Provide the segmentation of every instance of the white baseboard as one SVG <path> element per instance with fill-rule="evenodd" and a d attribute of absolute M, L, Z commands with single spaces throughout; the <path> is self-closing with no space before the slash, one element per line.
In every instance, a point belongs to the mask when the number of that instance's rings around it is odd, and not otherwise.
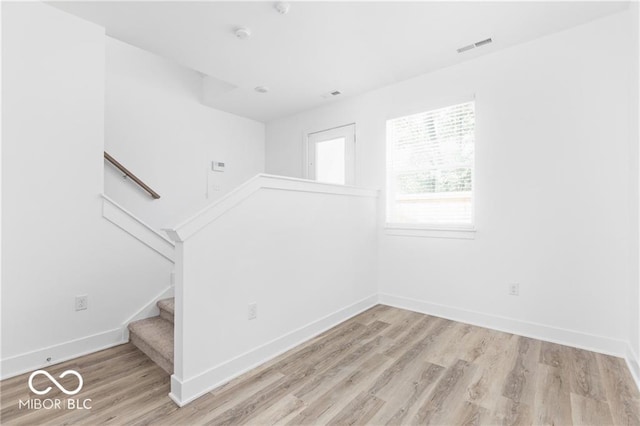
<path fill-rule="evenodd" d="M 171 379 L 171 392 L 169 396 L 178 406 L 183 406 L 208 392 L 287 351 L 350 318 L 377 304 L 378 300 L 378 295 L 372 295 L 349 306 L 310 323 L 254 349 L 187 380 L 181 380 L 174 375 Z"/>
<path fill-rule="evenodd" d="M 169 286 L 162 291 L 153 298 L 143 307 L 140 310 L 123 322 L 122 326 L 123 330 L 123 339 L 128 342 L 129 336 L 128 324 L 135 321 L 148 318 L 159 315 L 159 310 L 157 306 L 157 302 L 162 299 L 174 297 L 174 286 Z"/>
<path fill-rule="evenodd" d="M 625 358 L 627 365 L 636 384 L 640 391 L 640 367 L 639 360 L 640 362 L 640 357 L 635 353 L 630 344 L 627 344 L 626 353 L 624 358 Z"/>
<path fill-rule="evenodd" d="M 416 299 L 380 293 L 379 298 L 381 304 L 414 311 L 500 331 L 583 349 L 591 351 L 625 358 L 628 345 L 626 341 L 584 333 L 577 331 L 554 327 L 542 324 L 482 313 L 449 306 L 432 303 Z"/>
<path fill-rule="evenodd" d="M 123 331 L 121 327 L 115 329 L 48 347 L 0 360 L 1 369 L 0 378 L 2 380 L 35 370 L 64 362 L 75 358 L 122 344 L 127 342 L 123 338 Z M 46 361 L 48 357 L 52 358 L 50 362 Z"/>

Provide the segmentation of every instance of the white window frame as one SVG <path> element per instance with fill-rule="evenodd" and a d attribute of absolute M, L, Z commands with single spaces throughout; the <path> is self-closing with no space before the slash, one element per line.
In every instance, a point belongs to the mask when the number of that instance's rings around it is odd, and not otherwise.
<path fill-rule="evenodd" d="M 475 239 L 476 233 L 476 162 L 478 143 L 477 130 L 474 142 L 474 152 L 471 177 L 472 188 L 471 195 L 471 224 L 439 224 L 417 223 L 399 223 L 389 222 L 389 197 L 393 194 L 389 193 L 390 171 L 388 167 L 388 161 L 392 149 L 387 139 L 386 130 L 386 122 L 398 118 L 426 112 L 468 102 L 474 102 L 476 119 L 478 109 L 476 95 L 471 96 L 451 97 L 444 98 L 390 114 L 386 117 L 385 126 L 385 197 L 384 201 L 385 215 L 385 233 L 392 236 L 411 237 L 449 238 L 458 239 Z"/>

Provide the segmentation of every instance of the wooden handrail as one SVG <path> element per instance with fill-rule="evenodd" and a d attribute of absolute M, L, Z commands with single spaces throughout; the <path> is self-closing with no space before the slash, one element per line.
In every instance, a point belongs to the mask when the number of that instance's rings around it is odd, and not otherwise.
<path fill-rule="evenodd" d="M 126 175 L 126 176 L 130 178 L 137 184 L 147 192 L 155 199 L 159 199 L 160 195 L 153 190 L 130 171 L 105 151 L 104 154 L 104 158 Z"/>

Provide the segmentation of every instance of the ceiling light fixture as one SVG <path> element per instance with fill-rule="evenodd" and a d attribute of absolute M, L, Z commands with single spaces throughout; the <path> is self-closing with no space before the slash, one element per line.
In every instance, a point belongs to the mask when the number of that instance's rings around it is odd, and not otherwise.
<path fill-rule="evenodd" d="M 265 93 L 269 92 L 269 88 L 265 86 L 258 86 L 254 88 L 255 91 L 259 93 Z"/>
<path fill-rule="evenodd" d="M 290 4 L 286 2 L 277 2 L 274 6 L 275 8 L 280 14 L 285 15 L 289 12 L 290 8 Z"/>
<path fill-rule="evenodd" d="M 237 38 L 244 40 L 245 39 L 249 38 L 251 34 L 251 30 L 249 28 L 243 27 L 239 27 L 241 28 L 237 28 L 234 32 Z"/>

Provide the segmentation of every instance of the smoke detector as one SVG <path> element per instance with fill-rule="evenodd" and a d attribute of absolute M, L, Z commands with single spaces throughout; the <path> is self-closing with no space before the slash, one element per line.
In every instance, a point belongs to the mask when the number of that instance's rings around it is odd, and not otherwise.
<path fill-rule="evenodd" d="M 258 86 L 254 88 L 255 91 L 259 93 L 265 93 L 269 92 L 269 88 L 265 86 Z"/>
<path fill-rule="evenodd" d="M 234 33 L 236 37 L 243 40 L 249 38 L 251 34 L 251 30 L 248 28 L 244 27 L 240 27 L 235 30 Z"/>
<path fill-rule="evenodd" d="M 278 13 L 285 15 L 289 12 L 290 8 L 290 4 L 286 2 L 277 2 L 274 6 Z"/>
<path fill-rule="evenodd" d="M 458 53 L 462 53 L 472 49 L 486 45 L 492 43 L 492 38 L 488 38 L 483 40 L 458 48 L 457 51 Z"/>

